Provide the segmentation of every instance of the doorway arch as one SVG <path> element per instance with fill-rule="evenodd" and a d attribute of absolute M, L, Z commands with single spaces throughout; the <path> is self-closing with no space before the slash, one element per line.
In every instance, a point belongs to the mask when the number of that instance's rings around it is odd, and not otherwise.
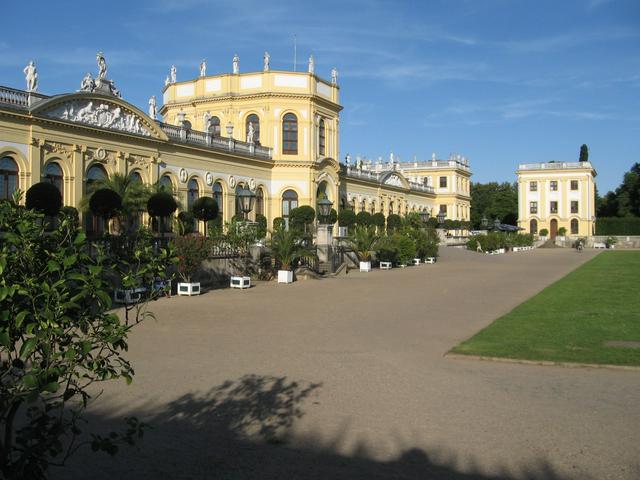
<path fill-rule="evenodd" d="M 558 228 L 558 223 L 557 219 L 552 219 L 550 222 L 550 236 L 552 239 L 556 237 L 557 236 Z"/>

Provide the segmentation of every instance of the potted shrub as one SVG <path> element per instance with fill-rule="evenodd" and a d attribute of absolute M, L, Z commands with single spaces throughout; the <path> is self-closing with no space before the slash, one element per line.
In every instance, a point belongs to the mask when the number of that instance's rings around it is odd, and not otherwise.
<path fill-rule="evenodd" d="M 147 202 L 147 211 L 151 217 L 159 219 L 158 229 L 161 234 L 165 232 L 166 228 L 165 224 L 166 218 L 172 215 L 177 209 L 177 202 L 171 194 L 164 191 L 160 191 L 150 196 Z"/>
<path fill-rule="evenodd" d="M 213 198 L 209 197 L 199 197 L 194 203 L 192 209 L 192 213 L 195 218 L 200 221 L 203 221 L 204 225 L 204 230 L 205 238 L 207 233 L 206 230 L 207 222 L 213 220 L 217 217 L 218 213 L 218 207 L 217 203 Z"/>
<path fill-rule="evenodd" d="M 547 237 L 549 233 L 548 229 L 544 228 L 539 231 L 539 235 L 542 237 Z"/>
<path fill-rule="evenodd" d="M 104 219 L 106 225 L 108 226 L 108 220 L 118 215 L 119 212 L 122 205 L 122 197 L 116 192 L 109 188 L 103 188 L 95 191 L 91 196 L 89 200 L 89 208 L 93 214 Z"/>
<path fill-rule="evenodd" d="M 356 220 L 356 216 L 352 209 L 343 209 L 339 212 L 338 217 L 339 231 L 338 237 L 347 237 L 349 228 L 355 224 Z"/>
<path fill-rule="evenodd" d="M 376 245 L 379 239 L 378 235 L 376 233 L 375 227 L 371 226 L 357 226 L 354 230 L 352 234 L 348 237 L 347 242 L 356 254 L 359 260 L 360 271 L 369 272 L 371 269 L 371 258 L 372 252 Z"/>
<path fill-rule="evenodd" d="M 391 214 L 387 216 L 386 222 L 387 226 L 387 231 L 392 232 L 402 227 L 402 219 L 399 215 L 395 214 Z"/>
<path fill-rule="evenodd" d="M 614 249 L 618 241 L 617 237 L 613 236 L 608 236 L 605 242 L 607 248 L 610 249 Z"/>
<path fill-rule="evenodd" d="M 367 227 L 371 225 L 372 221 L 372 217 L 370 213 L 365 211 L 360 211 L 356 216 L 356 225 L 361 226 Z"/>
<path fill-rule="evenodd" d="M 560 227 L 558 230 L 558 236 L 563 237 L 565 237 L 567 232 L 567 231 L 566 227 Z"/>
<path fill-rule="evenodd" d="M 376 226 L 378 233 L 381 234 L 384 232 L 386 222 L 386 218 L 382 212 L 378 212 L 374 214 L 373 214 L 371 218 L 371 225 L 372 225 Z"/>
<path fill-rule="evenodd" d="M 51 183 L 47 182 L 41 182 L 35 184 L 28 189 L 26 193 L 26 208 L 37 211 L 47 216 L 52 217 L 56 216 L 62 207 L 62 198 L 59 189 Z"/>
<path fill-rule="evenodd" d="M 178 295 L 199 295 L 201 290 L 199 282 L 194 282 L 194 277 L 203 260 L 207 258 L 209 251 L 209 243 L 205 237 L 198 235 L 177 236 L 173 242 L 173 248 L 178 260 L 177 268 L 182 281 L 178 283 Z"/>
<path fill-rule="evenodd" d="M 293 275 L 292 266 L 299 258 L 307 258 L 313 256 L 313 252 L 303 245 L 301 232 L 294 228 L 287 230 L 282 224 L 272 232 L 269 244 L 272 255 L 280 267 L 278 271 L 278 283 L 293 283 Z"/>

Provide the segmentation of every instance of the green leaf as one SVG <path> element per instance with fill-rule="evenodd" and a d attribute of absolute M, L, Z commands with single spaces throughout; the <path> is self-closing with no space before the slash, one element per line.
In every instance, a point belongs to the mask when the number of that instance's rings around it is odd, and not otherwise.
<path fill-rule="evenodd" d="M 9 348 L 10 346 L 10 337 L 8 333 L 8 332 L 3 330 L 0 334 L 0 345 L 5 346 L 3 347 Z"/>
<path fill-rule="evenodd" d="M 52 272 L 60 270 L 60 265 L 56 262 L 52 260 L 49 260 L 47 263 L 48 269 L 51 273 Z"/>
<path fill-rule="evenodd" d="M 23 382 L 26 387 L 30 389 L 36 388 L 38 384 L 36 376 L 32 374 L 26 374 L 22 379 Z"/>
<path fill-rule="evenodd" d="M 15 325 L 15 326 L 18 330 L 21 326 L 24 320 L 28 314 L 28 311 L 20 311 L 16 316 L 14 321 Z"/>
<path fill-rule="evenodd" d="M 7 296 L 9 292 L 9 291 L 8 287 L 4 286 L 0 286 L 0 301 L 4 300 Z"/>
<path fill-rule="evenodd" d="M 21 359 L 25 359 L 33 352 L 35 348 L 37 343 L 37 339 L 36 337 L 32 337 L 25 341 L 21 347 L 19 355 Z"/>
<path fill-rule="evenodd" d="M 77 262 L 77 255 L 72 255 L 68 257 L 67 257 L 63 260 L 63 264 L 65 268 L 67 268 Z"/>
<path fill-rule="evenodd" d="M 78 246 L 85 242 L 86 238 L 86 234 L 80 231 L 74 241 L 74 245 Z"/>
<path fill-rule="evenodd" d="M 50 382 L 43 387 L 42 388 L 43 391 L 46 391 L 51 393 L 55 393 L 60 387 L 59 383 L 55 381 L 51 382 Z"/>

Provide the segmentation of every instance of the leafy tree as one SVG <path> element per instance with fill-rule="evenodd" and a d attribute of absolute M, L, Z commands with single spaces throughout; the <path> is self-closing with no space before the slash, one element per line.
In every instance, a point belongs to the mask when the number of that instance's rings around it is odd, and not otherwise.
<path fill-rule="evenodd" d="M 94 191 L 91 195 L 89 202 L 89 207 L 92 213 L 95 215 L 105 219 L 105 221 L 118 215 L 122 205 L 122 200 L 119 194 L 113 190 L 107 188 L 103 188 Z"/>
<path fill-rule="evenodd" d="M 490 222 L 496 218 L 500 219 L 502 223 L 514 225 L 517 223 L 518 202 L 517 189 L 517 184 L 491 182 L 486 184 L 474 183 L 471 184 L 471 210 L 470 212 L 471 222 L 476 228 L 480 227 L 482 218 L 486 217 Z"/>
<path fill-rule="evenodd" d="M 151 194 L 151 190 L 138 180 L 130 176 L 119 173 L 115 173 L 111 176 L 97 181 L 91 185 L 91 190 L 88 197 L 84 197 L 81 202 L 81 209 L 87 211 L 93 191 L 104 189 L 108 189 L 113 191 L 119 195 L 121 199 L 121 204 L 115 215 L 118 231 L 130 232 L 136 228 L 138 219 L 141 212 L 145 210 L 148 198 Z"/>
<path fill-rule="evenodd" d="M 434 229 L 438 228 L 439 224 L 439 223 L 436 217 L 430 217 L 427 221 L 427 226 Z"/>
<path fill-rule="evenodd" d="M 338 220 L 339 226 L 345 227 L 349 227 L 353 226 L 356 222 L 356 216 L 353 210 L 349 209 L 342 209 L 338 215 Z"/>
<path fill-rule="evenodd" d="M 67 216 L 61 216 L 58 225 L 45 235 L 41 214 L 3 201 L 0 205 L 0 285 L 0 396 L 0 477 L 10 479 L 44 479 L 51 464 L 63 464 L 76 449 L 83 422 L 83 413 L 92 398 L 88 387 L 97 382 L 122 378 L 131 383 L 133 368 L 123 356 L 128 347 L 127 336 L 134 326 L 151 315 L 142 304 L 126 308 L 123 318 L 111 312 L 111 294 L 113 278 L 125 288 L 143 285 L 153 292 L 153 282 L 157 277 L 164 278 L 171 254 L 165 250 L 155 253 L 147 240 L 127 245 L 132 250 L 124 257 L 120 247 L 105 249 L 87 244 L 86 237 Z M 125 433 L 114 433 L 108 437 L 94 436 L 88 441 L 94 449 L 116 454 L 119 442 L 129 442 L 142 433 L 142 424 L 131 418 Z M 135 265 L 128 262 L 131 257 L 138 259 Z"/>
<path fill-rule="evenodd" d="M 256 229 L 256 234 L 258 239 L 262 239 L 266 237 L 267 231 L 267 219 L 264 215 L 260 214 L 256 214 L 255 220 L 257 224 Z"/>
<path fill-rule="evenodd" d="M 315 211 L 312 206 L 304 205 L 299 207 L 292 209 L 289 216 L 290 227 L 306 232 L 307 232 L 313 223 L 315 219 Z"/>
<path fill-rule="evenodd" d="M 387 229 L 388 232 L 391 232 L 402 227 L 402 219 L 399 215 L 395 214 L 389 214 L 386 219 Z"/>
<path fill-rule="evenodd" d="M 338 220 L 338 215 L 337 211 L 333 208 L 331 208 L 327 221 L 328 221 L 328 224 L 332 225 L 336 223 Z"/>
<path fill-rule="evenodd" d="M 60 191 L 56 186 L 48 182 L 39 182 L 30 187 L 26 193 L 26 207 L 37 211 L 52 217 L 57 215 L 62 206 L 62 200 Z"/>
<path fill-rule="evenodd" d="M 379 233 L 384 231 L 385 226 L 386 222 L 386 218 L 382 212 L 378 212 L 374 214 L 373 213 L 371 220 L 371 224 L 377 227 L 377 229 Z"/>
<path fill-rule="evenodd" d="M 281 217 L 275 217 L 273 220 L 272 225 L 273 223 L 273 229 L 276 230 L 280 228 L 285 225 L 285 222 L 283 218 Z"/>
<path fill-rule="evenodd" d="M 587 162 L 588 160 L 589 155 L 588 148 L 586 144 L 584 144 L 580 147 L 579 162 Z"/>
<path fill-rule="evenodd" d="M 606 217 L 617 216 L 621 217 L 630 216 L 640 216 L 640 163 L 635 163 L 628 172 L 625 173 L 621 184 L 615 191 L 607 193 L 603 199 L 597 214 L 600 217 Z"/>
<path fill-rule="evenodd" d="M 217 203 L 213 198 L 204 196 L 197 199 L 194 203 L 192 207 L 192 213 L 195 218 L 200 221 L 203 221 L 205 226 L 205 237 L 206 235 L 206 228 L 207 222 L 215 219 L 218 214 L 218 207 Z"/>
<path fill-rule="evenodd" d="M 371 224 L 372 217 L 370 213 L 365 211 L 360 211 L 356 216 L 356 224 L 359 226 L 370 226 Z"/>
<path fill-rule="evenodd" d="M 165 227 L 166 219 L 170 216 L 177 210 L 178 206 L 176 201 L 172 194 L 164 191 L 159 191 L 150 196 L 147 202 L 147 210 L 150 216 L 154 218 L 159 218 L 160 222 L 159 227 L 159 232 L 165 232 Z"/>

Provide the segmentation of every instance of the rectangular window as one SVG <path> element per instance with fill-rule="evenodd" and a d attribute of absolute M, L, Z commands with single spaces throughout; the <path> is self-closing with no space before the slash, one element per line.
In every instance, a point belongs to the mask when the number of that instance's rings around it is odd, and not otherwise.
<path fill-rule="evenodd" d="M 578 189 L 578 180 L 571 180 L 570 185 L 570 189 L 573 191 L 577 191 Z"/>
<path fill-rule="evenodd" d="M 538 183 L 537 181 L 533 181 L 529 183 L 530 187 L 530 191 L 532 192 L 536 192 L 538 189 Z"/>
<path fill-rule="evenodd" d="M 439 212 L 442 213 L 447 214 L 447 205 L 440 205 L 439 208 Z"/>
<path fill-rule="evenodd" d="M 556 201 L 551 201 L 550 204 L 550 213 L 558 213 L 558 202 Z"/>
<path fill-rule="evenodd" d="M 570 210 L 572 214 L 576 214 L 578 213 L 579 205 L 578 201 L 571 201 L 570 208 Z"/>
<path fill-rule="evenodd" d="M 439 181 L 440 188 L 447 188 L 447 177 L 441 177 L 440 176 Z"/>
<path fill-rule="evenodd" d="M 534 201 L 530 202 L 530 213 L 533 214 L 537 214 L 538 212 L 538 203 L 537 201 Z"/>
<path fill-rule="evenodd" d="M 550 181 L 550 191 L 557 191 L 558 189 L 558 182 L 556 181 Z"/>

